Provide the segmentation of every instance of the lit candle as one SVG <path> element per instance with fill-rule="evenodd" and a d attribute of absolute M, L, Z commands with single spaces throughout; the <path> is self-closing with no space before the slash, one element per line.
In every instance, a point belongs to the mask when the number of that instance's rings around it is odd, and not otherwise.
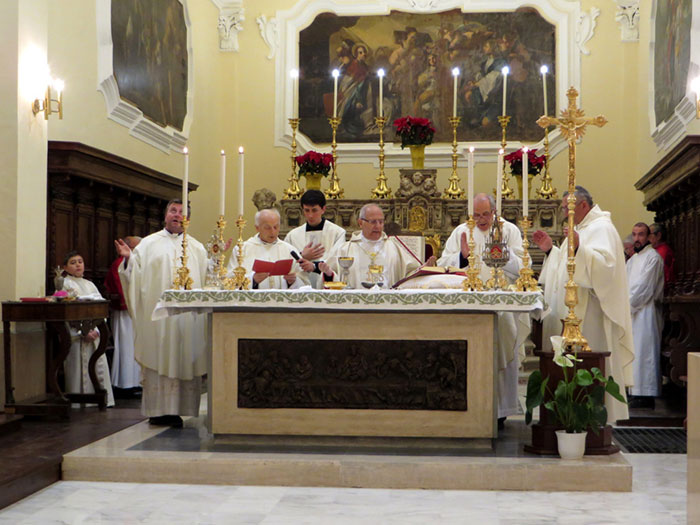
<path fill-rule="evenodd" d="M 225 186 L 226 158 L 225 151 L 221 149 L 220 175 L 220 208 L 219 215 L 224 217 L 225 213 Z"/>
<path fill-rule="evenodd" d="M 292 118 L 298 118 L 298 84 L 299 72 L 297 69 L 293 69 L 289 72 L 292 79 L 292 95 L 293 99 L 292 108 Z"/>
<path fill-rule="evenodd" d="M 331 72 L 334 79 L 334 87 L 333 110 L 333 118 L 337 118 L 337 109 L 338 87 L 338 78 L 340 73 L 338 69 L 335 69 Z"/>
<path fill-rule="evenodd" d="M 529 181 L 528 166 L 528 153 L 529 149 L 525 146 L 522 150 L 522 168 L 523 172 L 522 179 L 523 183 L 522 185 L 523 191 L 523 218 L 527 218 L 528 214 L 528 185 Z"/>
<path fill-rule="evenodd" d="M 542 75 L 543 89 L 544 99 L 544 115 L 546 116 L 548 115 L 547 100 L 547 92 L 546 79 L 546 75 L 548 71 L 548 67 L 546 65 L 542 65 L 540 69 L 540 71 Z"/>
<path fill-rule="evenodd" d="M 504 149 L 499 149 L 498 155 L 497 168 L 497 174 L 496 197 L 496 208 L 497 216 L 500 217 L 501 215 L 502 188 L 503 171 L 504 163 Z"/>
<path fill-rule="evenodd" d="M 188 204 L 188 185 L 189 159 L 188 148 L 184 147 L 183 151 L 185 158 L 185 164 L 183 180 L 182 193 L 182 211 L 183 217 L 187 218 Z"/>
<path fill-rule="evenodd" d="M 244 209 L 244 148 L 241 146 L 238 151 L 239 151 L 239 161 L 238 194 L 238 208 L 239 216 L 243 217 Z"/>
<path fill-rule="evenodd" d="M 383 117 L 383 79 L 385 74 L 384 70 L 380 68 L 377 73 L 379 78 L 379 117 Z"/>
<path fill-rule="evenodd" d="M 473 146 L 469 148 L 468 165 L 468 213 L 470 217 L 473 217 L 474 209 L 474 205 L 473 201 L 474 197 L 474 153 L 475 149 Z"/>
<path fill-rule="evenodd" d="M 453 117 L 457 117 L 457 99 L 458 81 L 458 77 L 460 73 L 460 69 L 456 67 L 452 69 L 453 81 Z M 470 203 L 472 197 L 470 193 L 469 199 Z"/>
<path fill-rule="evenodd" d="M 509 66 L 504 66 L 501 71 L 503 76 L 503 86 L 502 109 L 502 115 L 505 116 L 507 115 L 506 110 L 506 105 L 507 83 L 507 77 L 509 73 Z"/>

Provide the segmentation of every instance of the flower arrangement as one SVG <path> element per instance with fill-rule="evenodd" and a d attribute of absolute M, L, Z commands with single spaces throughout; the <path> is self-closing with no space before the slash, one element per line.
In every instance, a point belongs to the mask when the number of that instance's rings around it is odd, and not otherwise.
<path fill-rule="evenodd" d="M 532 371 L 528 381 L 526 400 L 526 424 L 531 423 L 534 408 L 544 403 L 545 408 L 552 413 L 557 422 L 563 426 L 567 433 L 581 433 L 590 428 L 595 434 L 607 423 L 607 411 L 604 402 L 606 392 L 619 401 L 626 402 L 620 393 L 620 388 L 611 375 L 606 379 L 598 368 L 594 367 L 590 370 L 578 369 L 576 363 L 583 361 L 572 354 L 564 353 L 562 349 L 563 337 L 555 336 L 551 338 L 554 351 L 554 362 L 562 368 L 563 378 L 559 381 L 553 393 L 549 386 L 550 377 L 543 378 L 539 370 Z M 544 402 L 545 393 L 550 393 L 551 400 Z"/>
<path fill-rule="evenodd" d="M 395 120 L 392 124 L 396 130 L 397 135 L 401 137 L 401 146 L 402 150 L 405 146 L 418 145 L 427 145 L 431 144 L 436 131 L 429 119 L 406 116 Z"/>
<path fill-rule="evenodd" d="M 544 155 L 538 156 L 533 149 L 528 149 L 528 171 L 529 175 L 538 175 L 545 165 L 546 160 Z M 521 148 L 503 157 L 510 164 L 511 174 L 515 176 L 522 176 L 522 160 L 523 152 Z"/>
<path fill-rule="evenodd" d="M 321 153 L 311 150 L 300 156 L 295 157 L 295 161 L 299 168 L 298 172 L 299 176 L 303 175 L 317 173 L 327 177 L 333 165 L 333 158 L 332 154 L 325 153 Z"/>

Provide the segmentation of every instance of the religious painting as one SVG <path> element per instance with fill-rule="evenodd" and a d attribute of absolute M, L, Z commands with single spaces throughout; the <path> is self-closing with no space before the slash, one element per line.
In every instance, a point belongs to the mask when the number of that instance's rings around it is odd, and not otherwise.
<path fill-rule="evenodd" d="M 188 71 L 187 32 L 183 5 L 180 0 L 111 0 L 111 27 L 113 46 L 113 70 L 121 98 L 132 104 L 142 111 L 145 117 L 163 127 L 170 126 L 182 132 L 187 109 Z"/>
<path fill-rule="evenodd" d="M 393 141 L 395 136 L 391 123 L 397 118 L 410 115 L 430 119 L 436 127 L 435 142 L 452 142 L 452 133 L 448 118 L 452 116 L 454 91 L 451 69 L 460 68 L 457 89 L 457 113 L 461 120 L 458 132 L 458 141 L 501 141 L 501 128 L 498 119 L 503 109 L 503 66 L 511 69 L 506 84 L 506 113 L 511 116 L 508 132 L 509 139 L 531 142 L 540 141 L 544 132 L 535 122 L 544 112 L 543 88 L 540 67 L 545 63 L 551 72 L 555 71 L 555 26 L 544 19 L 536 9 L 528 7 L 511 12 L 463 13 L 459 10 L 427 14 L 418 14 L 396 11 L 380 16 L 341 16 L 331 13 L 321 13 L 304 29 L 299 32 L 299 104 L 300 130 L 315 143 L 331 142 L 331 131 L 327 118 L 332 116 L 334 100 L 333 68 L 339 70 L 337 112 L 341 120 L 338 130 L 338 142 L 377 142 L 379 133 L 374 120 L 378 114 L 379 68 L 384 70 L 382 106 L 387 122 L 384 140 Z M 555 107 L 555 77 L 548 74 L 548 107 Z"/>
<path fill-rule="evenodd" d="M 657 126 L 672 117 L 677 106 L 686 95 L 691 49 L 692 0 L 665 0 L 656 2 L 654 57 L 654 103 L 655 117 Z"/>

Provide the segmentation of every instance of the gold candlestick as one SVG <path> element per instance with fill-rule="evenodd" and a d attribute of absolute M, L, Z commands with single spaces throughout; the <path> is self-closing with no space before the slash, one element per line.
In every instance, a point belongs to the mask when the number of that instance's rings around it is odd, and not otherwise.
<path fill-rule="evenodd" d="M 519 273 L 520 275 L 514 284 L 516 291 L 532 292 L 530 291 L 541 291 L 536 280 L 533 277 L 534 273 L 530 264 L 531 261 L 528 250 L 529 246 L 528 234 L 528 230 L 531 225 L 528 217 L 523 217 L 520 222 L 520 224 L 523 234 L 523 251 L 522 260 L 523 266 Z"/>
<path fill-rule="evenodd" d="M 288 188 L 284 191 L 284 197 L 288 199 L 298 199 L 303 193 L 299 185 L 299 179 L 297 175 L 296 158 L 296 149 L 297 145 L 296 140 L 296 133 L 300 120 L 299 118 L 289 118 L 288 120 L 292 130 L 291 157 L 291 162 L 292 166 L 291 175 L 288 181 L 290 183 Z"/>
<path fill-rule="evenodd" d="M 174 278 L 173 285 L 174 289 L 179 289 L 190 290 L 193 284 L 193 280 L 189 275 L 189 269 L 187 265 L 188 258 L 187 253 L 187 231 L 189 224 L 189 219 L 185 217 L 182 221 L 183 231 L 181 263 L 181 264 L 176 271 L 176 277 Z"/>
<path fill-rule="evenodd" d="M 549 147 L 548 128 L 545 128 L 544 150 L 545 160 L 545 165 L 542 178 L 542 185 L 537 191 L 537 195 L 544 199 L 557 199 L 557 190 L 552 185 L 552 180 L 550 176 L 550 158 Z"/>
<path fill-rule="evenodd" d="M 468 258 L 469 266 L 466 272 L 467 276 L 462 283 L 462 287 L 463 291 L 483 291 L 484 287 L 483 283 L 479 276 L 480 274 L 480 262 L 477 262 L 477 258 L 475 254 L 475 243 L 473 233 L 475 222 L 471 214 L 467 222 L 469 230 L 469 239 L 468 243 L 469 249 L 469 254 Z"/>
<path fill-rule="evenodd" d="M 337 129 L 342 119 L 338 117 L 332 117 L 328 119 L 332 129 L 332 143 L 331 143 L 333 162 L 329 189 L 325 193 L 326 197 L 330 199 L 341 199 L 344 195 L 344 190 L 339 185 L 339 179 L 337 175 L 337 146 L 336 137 Z"/>
<path fill-rule="evenodd" d="M 452 127 L 453 136 L 452 147 L 453 152 L 452 155 L 452 173 L 449 179 L 449 186 L 444 191 L 444 198 L 453 199 L 462 199 L 465 195 L 465 191 L 459 186 L 460 180 L 459 176 L 457 174 L 457 161 L 458 157 L 457 152 L 457 128 L 461 120 L 461 117 L 450 117 L 449 121 Z"/>
<path fill-rule="evenodd" d="M 375 117 L 375 122 L 379 130 L 379 175 L 377 178 L 377 187 L 371 190 L 372 199 L 390 199 L 392 195 L 391 189 L 386 185 L 387 180 L 384 174 L 384 168 L 385 160 L 384 147 L 383 130 L 387 120 L 387 118 L 383 116 L 379 117 Z"/>
<path fill-rule="evenodd" d="M 509 176 L 507 171 L 505 168 L 505 160 L 503 160 L 504 165 L 502 183 L 501 187 L 502 199 L 508 199 L 513 198 L 514 192 L 509 185 Z M 498 120 L 502 128 L 502 133 L 501 148 L 505 152 L 507 142 L 506 137 L 506 133 L 507 127 L 511 118 L 510 116 L 507 116 L 499 116 Z"/>
<path fill-rule="evenodd" d="M 244 254 L 244 250 L 242 236 L 242 232 L 246 222 L 243 217 L 243 215 L 239 215 L 236 224 L 238 228 L 238 235 L 236 256 L 238 265 L 233 269 L 233 277 L 225 278 L 224 285 L 227 290 L 246 290 L 250 288 L 250 281 L 246 276 L 246 270 L 243 266 Z"/>
<path fill-rule="evenodd" d="M 207 251 L 209 258 L 213 258 L 216 262 L 213 271 L 207 273 L 205 288 L 218 290 L 223 289 L 223 283 L 225 278 L 226 270 L 224 263 L 225 256 L 224 253 L 225 245 L 223 233 L 226 225 L 226 222 L 223 215 L 220 215 L 217 221 L 217 225 L 207 245 Z"/>

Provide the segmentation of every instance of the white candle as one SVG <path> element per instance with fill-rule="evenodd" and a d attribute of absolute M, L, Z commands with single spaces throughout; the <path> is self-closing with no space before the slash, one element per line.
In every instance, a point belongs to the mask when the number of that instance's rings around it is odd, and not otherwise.
<path fill-rule="evenodd" d="M 547 92 L 546 79 L 546 75 L 548 71 L 548 67 L 546 65 L 542 65 L 540 69 L 540 71 L 542 75 L 543 89 L 544 99 L 544 115 L 546 116 L 548 115 L 547 100 Z"/>
<path fill-rule="evenodd" d="M 239 216 L 243 216 L 244 210 L 244 148 L 241 146 L 238 151 L 239 151 L 239 161 L 238 194 L 238 210 Z"/>
<path fill-rule="evenodd" d="M 529 181 L 528 166 L 528 153 L 529 149 L 525 146 L 522 151 L 522 167 L 523 173 L 522 178 L 523 182 L 522 186 L 523 190 L 523 218 L 527 218 L 528 214 L 528 185 Z"/>
<path fill-rule="evenodd" d="M 468 213 L 470 217 L 473 217 L 474 209 L 474 202 L 473 204 L 474 196 L 474 153 L 475 149 L 473 146 L 469 148 L 468 167 Z"/>
<path fill-rule="evenodd" d="M 458 81 L 458 77 L 460 73 L 460 69 L 456 67 L 452 69 L 453 81 L 453 117 L 457 117 L 457 101 Z M 472 197 L 470 193 L 469 198 L 470 203 Z"/>
<path fill-rule="evenodd" d="M 292 79 L 292 118 L 298 118 L 298 84 L 299 72 L 297 69 L 293 69 L 289 72 Z"/>
<path fill-rule="evenodd" d="M 503 172 L 504 160 L 504 150 L 500 148 L 498 153 L 497 170 L 497 174 L 496 197 L 496 209 L 497 217 L 501 216 L 502 187 Z"/>
<path fill-rule="evenodd" d="M 377 73 L 379 78 L 379 110 L 378 114 L 380 118 L 383 116 L 383 79 L 385 74 L 384 70 L 380 68 Z"/>
<path fill-rule="evenodd" d="M 182 211 L 183 217 L 187 218 L 188 204 L 188 184 L 189 158 L 188 149 L 186 146 L 183 151 L 185 158 L 185 164 L 183 180 L 182 193 Z"/>
<path fill-rule="evenodd" d="M 337 118 L 337 109 L 338 87 L 338 78 L 340 73 L 338 69 L 335 69 L 331 72 L 334 79 L 334 87 L 333 110 L 333 118 Z"/>
<path fill-rule="evenodd" d="M 219 215 L 224 217 L 225 213 L 225 189 L 226 183 L 225 179 L 226 165 L 226 158 L 225 151 L 221 149 L 220 175 L 220 198 Z"/>
<path fill-rule="evenodd" d="M 509 72 L 509 66 L 504 66 L 501 71 L 503 76 L 503 86 L 502 109 L 502 115 L 505 116 L 507 115 L 506 110 L 506 105 L 507 83 L 507 79 Z"/>

